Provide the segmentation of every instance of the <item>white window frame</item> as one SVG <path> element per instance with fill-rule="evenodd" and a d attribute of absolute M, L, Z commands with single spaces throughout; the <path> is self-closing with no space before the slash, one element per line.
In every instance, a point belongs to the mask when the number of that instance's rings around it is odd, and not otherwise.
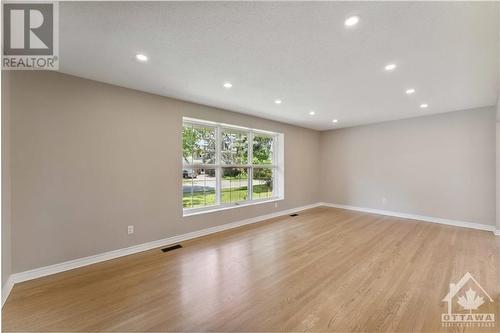
<path fill-rule="evenodd" d="M 215 122 L 185 117 L 184 116 L 182 126 L 189 125 L 193 125 L 211 127 L 215 129 L 216 139 L 215 164 L 196 163 L 193 161 L 186 163 L 183 158 L 182 169 L 214 169 L 216 177 L 216 201 L 215 205 L 203 207 L 189 208 L 183 208 L 183 216 L 188 216 L 252 205 L 272 202 L 284 199 L 284 135 L 280 133 Z M 247 179 L 247 185 L 248 191 L 247 200 L 228 203 L 220 203 L 221 193 L 222 167 L 248 168 Z M 242 131 L 247 133 L 248 151 L 247 164 L 223 164 L 221 158 L 222 143 L 221 139 L 223 129 Z M 253 168 L 269 168 L 273 169 L 273 193 L 271 197 L 265 198 L 253 199 Z M 255 134 L 259 134 L 273 137 L 273 157 L 272 164 L 253 164 L 253 138 Z"/>

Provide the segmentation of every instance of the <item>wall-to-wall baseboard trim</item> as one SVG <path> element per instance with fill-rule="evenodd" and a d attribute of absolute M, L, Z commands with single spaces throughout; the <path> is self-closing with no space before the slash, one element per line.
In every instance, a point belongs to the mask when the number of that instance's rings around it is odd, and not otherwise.
<path fill-rule="evenodd" d="M 340 204 L 330 203 L 321 202 L 320 204 L 324 206 L 357 211 L 370 213 L 397 217 L 407 219 L 418 220 L 428 222 L 448 225 L 482 230 L 491 231 L 496 235 L 500 235 L 500 230 L 495 230 L 495 226 L 470 222 L 453 220 L 441 218 L 425 216 L 413 214 L 403 213 L 383 210 L 368 208 L 345 205 Z"/>
<path fill-rule="evenodd" d="M 2 306 L 3 306 L 9 295 L 14 285 L 14 281 L 12 276 L 11 274 L 5 283 L 2 287 Z"/>
<path fill-rule="evenodd" d="M 345 205 L 330 203 L 320 202 L 314 204 L 308 205 L 264 215 L 200 230 L 159 240 L 133 246 L 73 260 L 18 273 L 12 274 L 2 288 L 2 307 L 7 299 L 14 285 L 14 284 L 54 274 L 89 265 L 121 257 L 188 240 L 235 228 L 246 225 L 264 221 L 269 219 L 320 206 L 324 206 L 396 217 L 461 227 L 490 231 L 500 237 L 500 229 L 496 229 L 494 226 L 469 222 L 459 221 L 433 217 L 404 213 Z"/>
<path fill-rule="evenodd" d="M 52 265 L 34 269 L 10 275 L 8 280 L 2 288 L 2 307 L 7 299 L 14 285 L 14 284 L 58 273 L 85 266 L 117 258 L 149 250 L 200 237 L 246 225 L 264 221 L 269 219 L 320 206 L 319 202 L 314 204 L 308 205 L 272 213 L 217 226 L 196 231 L 163 239 L 158 240 L 129 247 L 82 258 L 72 260 Z"/>

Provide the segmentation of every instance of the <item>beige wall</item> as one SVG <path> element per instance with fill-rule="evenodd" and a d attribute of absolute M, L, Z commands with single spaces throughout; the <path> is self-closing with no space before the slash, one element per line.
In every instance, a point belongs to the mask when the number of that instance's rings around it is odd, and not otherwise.
<path fill-rule="evenodd" d="M 500 229 L 500 88 L 499 88 L 497 104 L 496 119 L 496 228 L 498 232 Z M 500 84 L 500 76 L 499 78 L 499 86 Z"/>
<path fill-rule="evenodd" d="M 326 202 L 428 216 L 495 225 L 495 108 L 490 107 L 396 121 L 324 132 L 321 136 L 321 171 L 323 188 L 322 197 Z"/>
<path fill-rule="evenodd" d="M 1 227 L 2 235 L 2 277 L 1 275 L 2 286 L 4 285 L 11 273 L 11 209 L 10 202 L 11 198 L 10 177 L 10 111 L 9 98 L 5 98 L 10 94 L 10 86 L 8 78 L 4 76 L 2 71 L 2 157 L 2 203 L 2 223 Z"/>
<path fill-rule="evenodd" d="M 497 232 L 500 232 L 500 56 L 498 60 L 498 69 L 497 92 L 497 96 L 496 127 L 496 226 Z M 500 40 L 500 23 L 498 29 L 498 36 L 499 42 Z M 500 19 L 500 5 L 498 8 L 498 16 Z M 499 46 L 498 53 L 500 55 L 500 41 L 497 45 Z"/>
<path fill-rule="evenodd" d="M 52 72 L 26 72 L 10 73 L 9 99 L 13 111 L 11 116 L 12 152 L 12 271 L 17 272 L 91 255 L 269 213 L 319 202 L 319 176 L 312 169 L 319 159 L 319 133 L 311 130 L 122 88 Z M 181 130 L 182 116 L 186 116 L 280 132 L 285 134 L 285 200 L 280 202 L 278 208 L 271 203 L 186 218 L 182 218 L 181 163 Z M 127 225 L 135 225 L 135 235 L 127 236 Z"/>
<path fill-rule="evenodd" d="M 496 114 L 497 116 L 496 121 L 497 119 L 496 128 L 496 226 L 497 232 L 500 232 L 500 56 L 498 60 L 498 69 L 497 92 L 497 110 Z M 498 29 L 498 36 L 499 42 L 500 40 L 500 23 Z M 498 8 L 498 16 L 500 19 L 500 5 Z M 499 46 L 498 54 L 500 55 L 500 42 L 498 44 Z"/>
<path fill-rule="evenodd" d="M 11 213 L 12 225 L 3 222 L 3 284 L 8 275 L 11 258 L 13 273 L 87 256 L 252 217 L 322 201 L 495 225 L 495 108 L 479 109 L 323 132 L 319 132 L 209 107 L 175 100 L 52 72 L 9 72 L 2 88 L 5 125 L 10 129 L 10 154 L 11 204 Z M 182 116 L 218 121 L 285 133 L 285 199 L 276 209 L 272 203 L 183 218 L 181 204 L 181 126 Z M 128 236 L 126 230 L 130 224 L 135 225 L 135 235 Z"/>
<path fill-rule="evenodd" d="M 500 121 L 497 121 L 496 126 L 496 227 L 497 231 L 500 230 Z"/>

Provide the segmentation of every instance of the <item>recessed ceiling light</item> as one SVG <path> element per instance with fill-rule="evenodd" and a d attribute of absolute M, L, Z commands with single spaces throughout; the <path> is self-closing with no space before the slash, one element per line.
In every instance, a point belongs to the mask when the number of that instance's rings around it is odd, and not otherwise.
<path fill-rule="evenodd" d="M 350 27 L 355 26 L 359 21 L 359 16 L 352 16 L 348 18 L 344 21 L 345 26 Z"/>
<path fill-rule="evenodd" d="M 396 64 L 390 63 L 392 64 L 388 64 L 383 68 L 387 71 L 392 71 L 397 68 Z"/>
<path fill-rule="evenodd" d="M 404 92 L 409 95 L 410 95 L 415 93 L 415 89 L 411 88 L 409 89 L 408 89 Z"/>
<path fill-rule="evenodd" d="M 273 102 L 276 104 L 281 104 L 282 102 L 282 100 L 278 99 L 277 99 Z"/>
<path fill-rule="evenodd" d="M 140 62 L 146 62 L 148 61 L 148 57 L 146 55 L 142 54 L 136 54 L 136 60 L 138 60 Z"/>
<path fill-rule="evenodd" d="M 315 111 L 310 111 L 309 114 L 310 115 L 312 116 L 315 115 Z"/>
<path fill-rule="evenodd" d="M 428 104 L 424 103 L 422 104 L 420 104 L 420 108 L 424 108 L 422 109 L 428 108 Z"/>
<path fill-rule="evenodd" d="M 230 82 L 226 82 L 223 84 L 224 88 L 229 89 L 233 86 L 232 85 Z"/>
<path fill-rule="evenodd" d="M 338 120 L 337 119 L 333 119 L 332 122 L 334 123 L 338 123 Z"/>

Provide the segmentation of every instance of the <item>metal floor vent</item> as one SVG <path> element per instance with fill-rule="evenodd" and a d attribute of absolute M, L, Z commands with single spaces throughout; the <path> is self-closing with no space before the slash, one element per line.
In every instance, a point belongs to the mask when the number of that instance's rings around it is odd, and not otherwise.
<path fill-rule="evenodd" d="M 295 217 L 299 215 L 300 214 L 295 213 L 293 214 L 291 214 L 290 217 Z"/>
<path fill-rule="evenodd" d="M 182 248 L 182 245 L 178 244 L 176 245 L 175 245 L 161 249 L 162 252 L 167 252 L 181 248 Z"/>

